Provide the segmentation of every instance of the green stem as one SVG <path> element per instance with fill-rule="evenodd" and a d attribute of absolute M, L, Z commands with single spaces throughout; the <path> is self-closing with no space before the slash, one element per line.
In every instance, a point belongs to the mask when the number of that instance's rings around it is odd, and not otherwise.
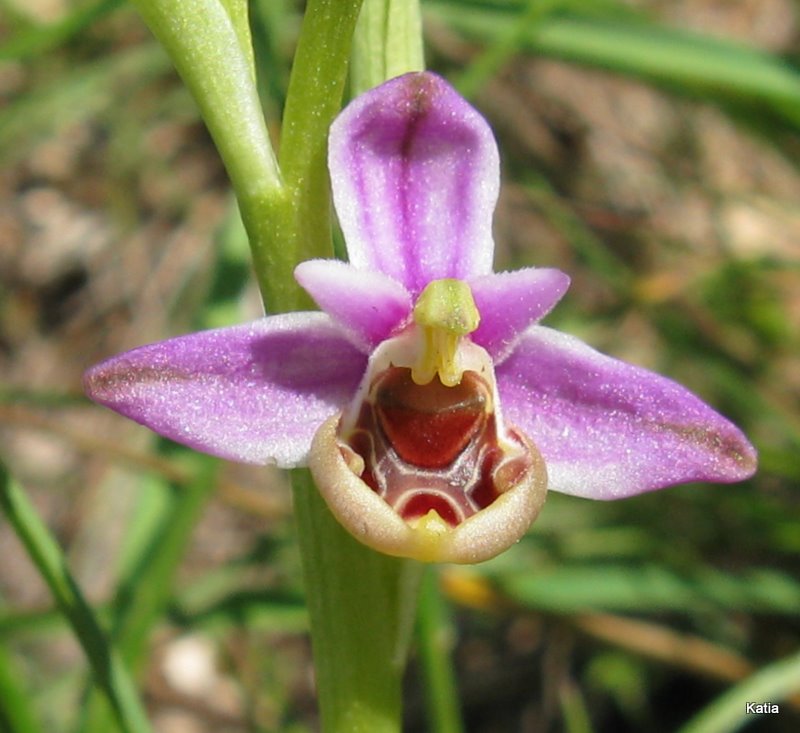
<path fill-rule="evenodd" d="M 303 259 L 332 256 L 329 183 L 326 156 L 328 130 L 341 105 L 353 35 L 362 0 L 308 0 L 291 76 L 282 128 L 279 177 L 255 102 L 255 89 L 238 11 L 241 0 L 197 0 L 135 0 L 153 31 L 169 51 L 181 75 L 196 98 L 230 174 L 253 251 L 258 280 L 269 312 L 292 310 L 310 305 L 293 279 L 293 269 Z M 406 642 L 412 625 L 417 565 L 378 554 L 357 543 L 334 520 L 305 471 L 294 475 L 298 530 L 305 574 L 322 718 L 326 731 L 377 733 L 399 731 L 401 715 L 400 694 Z M 417 0 L 403 5 L 419 14 Z M 407 60 L 390 68 L 406 71 Z M 386 44 L 385 34 L 375 43 Z"/>
<path fill-rule="evenodd" d="M 418 0 L 365 0 L 359 20 L 353 46 L 353 58 L 351 78 L 351 90 L 354 95 L 360 94 L 386 80 L 410 71 L 420 71 L 425 68 L 423 48 L 421 14 Z"/>
<path fill-rule="evenodd" d="M 25 494 L 8 476 L 4 466 L 0 465 L 0 506 L 50 590 L 58 607 L 70 624 L 90 664 L 98 685 L 105 694 L 123 733 L 150 733 L 150 727 L 133 683 L 117 653 L 109 644 L 95 617 L 67 568 L 66 561 L 58 545 L 41 520 Z"/>
<path fill-rule="evenodd" d="M 331 515 L 307 471 L 295 471 L 293 478 L 296 517 L 306 585 L 323 731 L 338 733 L 398 733 L 401 719 L 401 682 L 415 610 L 416 591 L 423 566 L 412 561 L 397 559 L 370 550 L 353 539 Z"/>
<path fill-rule="evenodd" d="M 284 253 L 272 243 L 277 214 L 285 210 L 288 197 L 268 135 L 255 85 L 255 73 L 247 16 L 247 3 L 239 0 L 133 0 L 146 23 L 167 51 L 196 102 L 230 176 L 251 243 L 257 271 L 262 274 L 261 283 L 274 270 L 283 275 Z"/>
<path fill-rule="evenodd" d="M 289 84 L 281 134 L 280 165 L 288 195 L 274 217 L 270 245 L 281 257 L 274 257 L 272 270 L 258 273 L 267 308 L 270 312 L 294 310 L 312 305 L 309 297 L 294 283 L 293 270 L 299 262 L 316 257 L 332 257 L 330 188 L 327 164 L 327 139 L 329 127 L 341 107 L 353 34 L 362 0 L 309 0 L 302 26 Z"/>
<path fill-rule="evenodd" d="M 402 721 L 401 687 L 407 644 L 413 624 L 420 565 L 379 554 L 358 543 L 334 520 L 307 471 L 294 471 L 293 478 L 296 521 L 303 564 L 323 729 L 328 733 L 398 733 Z M 280 245 L 288 255 L 287 266 L 313 256 L 331 256 L 329 184 L 326 161 L 328 127 L 340 108 L 353 32 L 361 3 L 338 0 L 309 0 L 291 78 L 284 120 L 280 159 L 291 206 L 281 217 Z M 264 287 L 278 305 L 290 308 L 302 303 L 287 267 Z M 420 13 L 415 0 L 404 3 L 406 9 Z M 373 42 L 382 48 L 388 39 L 381 34 Z M 392 66 L 399 73 L 408 69 L 403 61 Z M 367 54 L 365 63 L 386 54 Z M 403 58 L 414 56 L 404 52 Z"/>

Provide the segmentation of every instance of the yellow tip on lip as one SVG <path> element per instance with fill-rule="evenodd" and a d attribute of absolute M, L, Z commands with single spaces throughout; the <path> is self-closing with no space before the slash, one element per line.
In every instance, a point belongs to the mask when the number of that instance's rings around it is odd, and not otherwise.
<path fill-rule="evenodd" d="M 490 559 L 517 542 L 537 516 L 546 497 L 547 477 L 543 459 L 526 437 L 524 443 L 533 460 L 530 470 L 520 477 L 519 483 L 500 495 L 491 506 L 473 515 L 455 527 L 449 527 L 434 509 L 412 524 L 403 519 L 354 472 L 342 451 L 338 433 L 340 415 L 333 415 L 316 431 L 309 456 L 309 466 L 319 490 L 335 517 L 356 539 L 379 552 L 426 562 L 476 563 Z"/>
<path fill-rule="evenodd" d="M 409 525 L 414 531 L 418 558 L 422 561 L 432 562 L 437 560 L 441 552 L 441 544 L 451 529 L 435 510 L 431 509 L 428 513 Z"/>
<path fill-rule="evenodd" d="M 474 331 L 479 326 L 480 316 L 468 284 L 457 279 L 441 279 L 430 282 L 419 296 L 413 312 L 413 318 L 420 330 L 423 341 L 417 362 L 412 369 L 412 379 L 418 384 L 423 385 L 429 383 L 437 373 L 445 386 L 454 386 L 460 383 L 463 370 L 459 364 L 458 347 L 462 337 Z"/>

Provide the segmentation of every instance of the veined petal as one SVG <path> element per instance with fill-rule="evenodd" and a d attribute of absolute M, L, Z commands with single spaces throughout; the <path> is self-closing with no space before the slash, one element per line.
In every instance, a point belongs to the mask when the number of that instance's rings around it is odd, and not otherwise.
<path fill-rule="evenodd" d="M 756 451 L 736 427 L 687 390 L 667 378 L 596 352 L 577 338 L 536 325 L 526 332 L 511 355 L 496 369 L 498 389 L 507 423 L 521 428 L 542 453 L 547 467 L 550 489 L 593 499 L 614 499 L 689 481 L 735 482 L 750 477 L 756 469 Z"/>
<path fill-rule="evenodd" d="M 290 467 L 305 464 L 314 433 L 326 419 L 340 410 L 356 392 L 367 361 L 324 313 L 294 313 L 269 317 L 249 324 L 190 334 L 132 350 L 112 358 L 90 369 L 84 377 L 86 393 L 93 399 L 171 439 L 207 453 L 242 462 Z"/>
<path fill-rule="evenodd" d="M 568 276 L 559 270 L 551 268 L 526 268 L 521 270 L 484 275 L 469 282 L 476 305 L 480 314 L 480 325 L 471 338 L 491 354 L 496 364 L 501 362 L 510 352 L 525 330 L 545 316 L 561 298 L 568 288 L 570 280 Z"/>
<path fill-rule="evenodd" d="M 491 222 L 499 185 L 498 149 L 486 121 L 440 77 L 430 73 L 410 73 L 392 80 L 355 99 L 332 124 L 329 145 L 329 162 L 335 206 L 347 245 L 350 262 L 357 268 L 380 271 L 404 285 L 415 296 L 432 280 L 448 278 L 463 279 L 490 272 L 493 254 Z"/>
<path fill-rule="evenodd" d="M 312 296 L 317 304 L 353 336 L 355 342 L 365 353 L 369 353 L 409 316 L 412 306 L 410 294 L 403 286 L 380 272 L 359 270 L 344 262 L 333 260 L 312 260 L 301 263 L 295 270 L 295 276 L 300 285 Z"/>

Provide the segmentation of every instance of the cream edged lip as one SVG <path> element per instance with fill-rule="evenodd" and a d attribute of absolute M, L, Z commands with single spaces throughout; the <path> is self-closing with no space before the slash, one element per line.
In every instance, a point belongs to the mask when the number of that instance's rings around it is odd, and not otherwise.
<path fill-rule="evenodd" d="M 341 417 L 336 415 L 324 422 L 314 436 L 309 459 L 309 466 L 319 490 L 337 520 L 362 543 L 382 553 L 429 562 L 475 563 L 491 559 L 518 541 L 537 516 L 544 502 L 547 488 L 546 470 L 538 450 L 524 437 L 524 443 L 532 458 L 531 466 L 519 482 L 497 498 L 490 506 L 451 528 L 433 512 L 410 524 L 404 520 L 354 472 L 359 463 L 348 456 L 349 448 L 343 450 L 337 434 Z"/>

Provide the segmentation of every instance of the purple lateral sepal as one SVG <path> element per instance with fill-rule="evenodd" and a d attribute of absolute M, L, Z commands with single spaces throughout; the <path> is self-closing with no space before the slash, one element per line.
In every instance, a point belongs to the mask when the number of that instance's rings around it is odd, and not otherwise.
<path fill-rule="evenodd" d="M 443 278 L 466 279 L 491 272 L 493 249 L 491 222 L 499 186 L 499 160 L 496 144 L 486 121 L 440 77 L 429 73 L 410 73 L 392 80 L 356 98 L 332 124 L 329 142 L 329 163 L 335 207 L 346 240 L 350 263 L 357 268 L 381 272 L 405 286 L 415 298 L 430 281 Z"/>
<path fill-rule="evenodd" d="M 269 317 L 250 324 L 195 333 L 125 352 L 91 368 L 84 377 L 85 390 L 92 399 L 148 427 L 166 437 L 206 453 L 241 462 L 291 467 L 305 464 L 311 441 L 318 426 L 351 400 L 366 366 L 366 357 L 348 341 L 326 315 L 318 313 L 296 313 Z"/>
<path fill-rule="evenodd" d="M 412 306 L 411 296 L 403 286 L 380 272 L 358 270 L 344 262 L 332 260 L 312 260 L 301 263 L 295 270 L 295 277 L 301 286 L 312 296 L 319 307 L 327 313 L 352 337 L 355 344 L 368 354 L 380 343 L 386 339 L 409 318 Z"/>
<path fill-rule="evenodd" d="M 733 482 L 749 478 L 756 469 L 756 452 L 740 430 L 686 389 L 665 377 L 604 355 L 571 336 L 540 326 L 531 327 L 520 340 L 511 355 L 497 368 L 497 384 L 507 422 L 520 427 L 540 449 L 546 463 L 550 490 L 596 499 L 616 499 L 680 483 L 696 481 Z"/>

